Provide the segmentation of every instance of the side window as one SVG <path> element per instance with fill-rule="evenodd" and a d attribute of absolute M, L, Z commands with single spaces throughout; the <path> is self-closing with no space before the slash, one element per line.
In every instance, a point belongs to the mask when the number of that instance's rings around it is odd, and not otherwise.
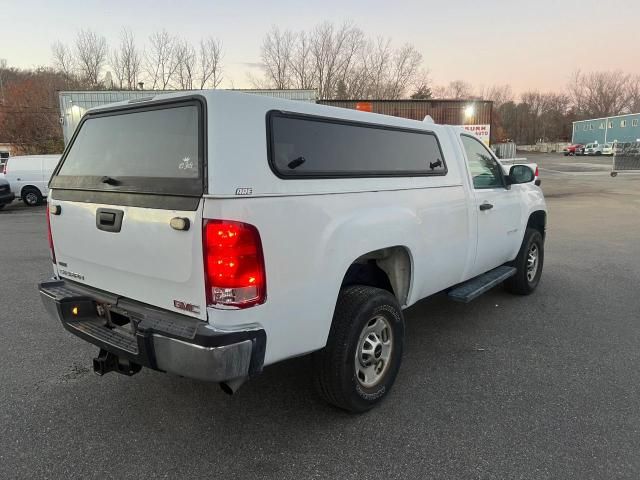
<path fill-rule="evenodd" d="M 431 132 L 360 123 L 337 119 L 331 119 L 271 111 L 269 115 L 269 160 L 272 168 L 282 178 L 399 176 L 445 175 L 447 170 L 437 137 Z"/>
<path fill-rule="evenodd" d="M 501 167 L 491 155 L 487 148 L 478 140 L 472 137 L 462 134 L 461 138 L 464 146 L 473 180 L 474 188 L 478 189 L 491 188 L 499 188 L 504 187 L 503 174 Z"/>

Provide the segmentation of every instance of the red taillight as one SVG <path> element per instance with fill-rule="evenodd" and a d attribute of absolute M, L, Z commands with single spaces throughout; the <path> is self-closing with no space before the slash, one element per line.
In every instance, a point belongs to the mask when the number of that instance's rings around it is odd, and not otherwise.
<path fill-rule="evenodd" d="M 46 212 L 47 224 L 48 236 L 48 240 L 51 256 L 52 261 L 55 265 L 56 261 L 56 260 L 53 241 L 51 229 L 51 225 L 50 214 L 49 204 L 47 202 Z"/>
<path fill-rule="evenodd" d="M 538 178 L 539 174 L 538 167 L 537 165 L 535 171 L 534 177 L 535 175 L 535 178 Z"/>
<path fill-rule="evenodd" d="M 263 303 L 266 297 L 266 279 L 262 247 L 259 232 L 254 226 L 239 222 L 220 220 L 206 220 L 204 224 L 203 246 L 204 254 L 207 301 L 208 305 L 222 305 L 243 308 Z"/>

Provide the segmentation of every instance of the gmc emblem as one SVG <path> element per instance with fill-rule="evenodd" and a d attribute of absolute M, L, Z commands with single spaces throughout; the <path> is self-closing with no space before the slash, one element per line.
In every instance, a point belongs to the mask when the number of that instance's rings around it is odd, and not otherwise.
<path fill-rule="evenodd" d="M 197 305 L 195 305 L 181 301 L 177 300 L 173 300 L 174 307 L 178 309 L 182 310 L 195 314 L 199 314 L 200 312 L 200 307 Z"/>

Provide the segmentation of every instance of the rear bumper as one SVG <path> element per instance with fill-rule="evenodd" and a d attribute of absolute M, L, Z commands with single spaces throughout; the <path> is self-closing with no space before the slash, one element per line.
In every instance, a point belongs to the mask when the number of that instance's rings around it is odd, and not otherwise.
<path fill-rule="evenodd" d="M 130 362 L 150 368 L 200 380 L 218 382 L 254 375 L 262 370 L 266 343 L 266 332 L 258 326 L 245 328 L 241 331 L 221 331 L 202 321 L 189 317 L 158 309 L 121 297 L 66 280 L 51 280 L 39 284 L 41 298 L 48 313 L 62 322 L 65 329 L 88 342 Z M 127 319 L 129 323 L 123 326 L 114 325 Z"/>

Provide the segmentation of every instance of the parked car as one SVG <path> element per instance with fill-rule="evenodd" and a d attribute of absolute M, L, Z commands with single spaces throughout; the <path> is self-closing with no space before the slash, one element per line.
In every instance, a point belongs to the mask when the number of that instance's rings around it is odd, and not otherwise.
<path fill-rule="evenodd" d="M 584 145 L 580 144 L 571 144 L 563 149 L 563 152 L 565 156 L 576 155 L 582 155 L 584 152 Z"/>
<path fill-rule="evenodd" d="M 51 180 L 47 216 L 52 264 L 56 279 L 42 282 L 39 287 L 45 309 L 73 334 L 100 348 L 92 366 L 99 375 L 112 371 L 133 376 L 142 366 L 200 380 L 219 382 L 229 394 L 265 366 L 314 351 L 314 375 L 321 394 L 330 404 L 359 413 L 373 407 L 391 390 L 402 359 L 405 332 L 403 310 L 424 298 L 447 289 L 450 299 L 468 302 L 498 284 L 518 295 L 532 294 L 541 279 L 544 257 L 546 209 L 543 193 L 534 183 L 534 171 L 526 165 L 512 165 L 507 176 L 491 151 L 475 136 L 460 128 L 333 107 L 223 91 L 159 95 L 144 101 L 99 107 L 85 114 Z"/>
<path fill-rule="evenodd" d="M 8 204 L 14 201 L 15 196 L 13 192 L 11 191 L 10 186 L 8 181 L 0 177 L 0 210 L 4 208 Z"/>
<path fill-rule="evenodd" d="M 48 182 L 60 158 L 60 155 L 32 155 L 28 156 L 13 156 L 8 159 L 4 167 L 5 177 L 9 182 L 12 190 L 16 197 L 21 199 L 27 206 L 35 206 L 41 204 L 48 194 Z"/>
<path fill-rule="evenodd" d="M 604 155 L 613 155 L 614 152 L 613 145 L 612 143 L 606 143 L 602 145 L 601 154 Z"/>
<path fill-rule="evenodd" d="M 594 155 L 598 156 L 602 155 L 602 152 L 604 144 L 592 143 L 588 143 L 590 144 L 585 145 L 584 151 L 584 155 L 592 156 Z"/>

